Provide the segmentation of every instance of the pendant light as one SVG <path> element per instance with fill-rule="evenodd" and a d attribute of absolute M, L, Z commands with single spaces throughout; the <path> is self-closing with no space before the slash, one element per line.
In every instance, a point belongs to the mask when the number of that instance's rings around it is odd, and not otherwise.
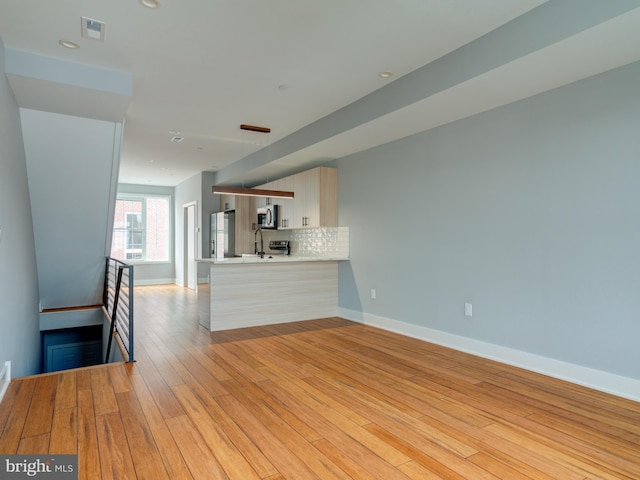
<path fill-rule="evenodd" d="M 211 191 L 215 194 L 222 194 L 242 196 L 263 197 L 268 197 L 292 199 L 294 198 L 294 192 L 290 191 L 270 190 L 240 187 L 234 187 L 219 185 L 214 185 Z M 263 133 L 270 133 L 271 129 L 267 127 L 254 126 L 254 125 L 241 124 L 240 127 L 241 130 Z"/>

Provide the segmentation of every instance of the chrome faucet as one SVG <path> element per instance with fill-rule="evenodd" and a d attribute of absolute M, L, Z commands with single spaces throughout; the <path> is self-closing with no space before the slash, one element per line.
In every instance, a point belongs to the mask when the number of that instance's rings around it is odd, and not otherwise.
<path fill-rule="evenodd" d="M 260 258 L 264 258 L 264 246 L 262 229 L 258 227 L 255 231 L 254 236 L 254 253 L 260 255 Z M 258 231 L 260 234 L 260 250 L 258 250 L 258 246 L 257 237 Z"/>

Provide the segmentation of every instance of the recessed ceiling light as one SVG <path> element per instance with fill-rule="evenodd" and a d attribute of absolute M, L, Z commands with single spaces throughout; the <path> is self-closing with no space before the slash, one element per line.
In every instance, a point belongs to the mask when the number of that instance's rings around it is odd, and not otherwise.
<path fill-rule="evenodd" d="M 181 143 L 184 139 L 184 137 L 180 136 L 174 136 L 169 140 L 173 143 Z"/>
<path fill-rule="evenodd" d="M 379 77 L 384 78 L 389 78 L 393 76 L 393 73 L 389 71 L 383 71 L 378 74 Z"/>
<path fill-rule="evenodd" d="M 168 132 L 172 135 L 179 135 L 180 133 L 180 131 L 175 130 L 171 130 Z"/>
<path fill-rule="evenodd" d="M 146 7 L 151 9 L 155 9 L 160 7 L 160 2 L 157 0 L 139 0 L 142 5 Z"/>
<path fill-rule="evenodd" d="M 69 49 L 76 49 L 80 48 L 78 44 L 72 41 L 61 39 L 63 40 L 59 40 L 59 45 Z"/>

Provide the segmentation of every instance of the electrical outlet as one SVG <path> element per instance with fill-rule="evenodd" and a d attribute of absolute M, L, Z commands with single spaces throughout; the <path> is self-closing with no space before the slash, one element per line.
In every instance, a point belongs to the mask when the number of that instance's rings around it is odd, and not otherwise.
<path fill-rule="evenodd" d="M 470 317 L 472 316 L 472 304 L 470 303 L 465 303 L 464 306 L 464 315 Z"/>
<path fill-rule="evenodd" d="M 378 297 L 377 296 L 376 289 L 374 289 L 372 288 L 370 292 L 371 299 L 374 300 Z"/>

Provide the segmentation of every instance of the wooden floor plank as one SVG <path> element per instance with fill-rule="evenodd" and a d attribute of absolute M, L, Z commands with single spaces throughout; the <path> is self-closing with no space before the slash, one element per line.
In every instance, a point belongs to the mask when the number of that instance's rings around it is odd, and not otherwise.
<path fill-rule="evenodd" d="M 144 375 L 144 380 L 161 413 L 164 418 L 170 418 L 176 416 L 184 415 L 184 411 L 175 397 L 172 391 L 159 374 Z"/>
<path fill-rule="evenodd" d="M 2 400 L 2 409 L 7 417 L 4 426 L 0 439 L 0 453 L 15 454 L 18 448 L 20 440 L 32 398 L 36 383 L 36 377 L 19 381 L 14 380 L 11 385 L 12 396 Z"/>
<path fill-rule="evenodd" d="M 43 434 L 22 438 L 20 441 L 18 449 L 16 453 L 22 455 L 40 455 L 47 454 L 48 452 L 50 440 L 50 433 L 45 433 L 47 434 Z"/>
<path fill-rule="evenodd" d="M 115 394 L 131 391 L 131 383 L 124 363 L 120 363 L 109 366 L 108 371 L 109 377 L 113 390 Z"/>
<path fill-rule="evenodd" d="M 169 479 L 168 475 L 159 452 L 150 427 L 147 422 L 144 415 L 135 393 L 131 390 L 116 394 L 120 414 L 125 430 L 126 437 L 135 469 L 139 478 Z"/>
<path fill-rule="evenodd" d="M 383 472 L 377 473 L 371 473 L 365 468 L 368 462 L 357 461 L 353 459 L 343 447 L 342 445 L 338 446 L 326 439 L 323 438 L 313 442 L 314 447 L 327 457 L 350 477 L 359 480 L 376 480 L 382 477 Z M 385 479 L 390 477 L 384 476 Z"/>
<path fill-rule="evenodd" d="M 93 395 L 95 414 L 97 416 L 118 411 L 118 408 L 112 384 L 108 374 L 108 369 L 105 367 L 90 370 L 91 388 Z"/>
<path fill-rule="evenodd" d="M 187 467 L 183 458 L 167 425 L 144 380 L 139 376 L 132 376 L 131 379 L 133 388 L 136 394 L 144 416 L 149 426 L 166 470 L 172 480 L 188 480 L 193 478 Z"/>
<path fill-rule="evenodd" d="M 55 410 L 76 407 L 77 403 L 76 371 L 62 372 L 58 377 L 58 381 L 55 404 Z"/>
<path fill-rule="evenodd" d="M 538 436 L 527 431 L 515 425 L 505 425 L 496 424 L 486 427 L 486 430 L 510 441 L 526 447 L 527 449 L 535 451 L 546 457 L 549 462 L 561 465 L 581 476 L 585 477 L 592 473 L 598 478 L 610 480 L 618 480 L 625 479 L 632 480 L 637 477 L 635 474 L 632 476 L 621 474 L 616 467 L 616 463 L 604 466 L 588 457 L 582 455 L 577 452 L 569 453 L 560 442 L 553 442 L 552 446 Z"/>
<path fill-rule="evenodd" d="M 314 446 L 325 445 L 325 451 L 333 451 L 319 440 L 325 440 L 342 450 L 344 455 L 337 457 L 340 464 L 346 464 L 347 457 L 351 462 L 360 464 L 371 474 L 376 474 L 384 478 L 405 478 L 395 467 L 411 459 L 387 443 L 382 441 L 360 425 L 354 423 L 336 413 L 330 413 L 329 409 L 323 407 L 318 403 L 314 403 L 315 409 L 307 405 L 296 405 L 299 398 L 289 396 L 286 391 L 275 387 L 272 382 L 261 382 L 261 387 L 282 402 L 306 423 L 312 426 L 322 435 L 321 439 L 313 442 Z"/>
<path fill-rule="evenodd" d="M 78 392 L 82 390 L 91 390 L 91 369 L 80 369 L 76 371 L 76 389 Z"/>
<path fill-rule="evenodd" d="M 292 455 L 289 449 L 281 439 L 277 437 L 273 431 L 232 395 L 227 395 L 216 399 L 227 415 L 242 428 L 244 432 L 258 447 L 266 455 L 268 459 L 281 473 L 286 473 L 287 477 L 313 480 L 317 479 L 322 480 L 323 477 L 316 475 L 306 463 L 296 455 Z"/>
<path fill-rule="evenodd" d="M 99 366 L 13 380 L 0 407 L 0 453 L 77 453 L 80 480 L 164 478 L 182 480 L 213 478 L 282 480 L 332 479 L 561 480 L 640 479 L 640 403 L 447 348 L 338 318 L 331 318 L 210 333 L 199 325 L 195 292 L 171 285 L 136 288 L 136 310 L 138 363 Z"/>
<path fill-rule="evenodd" d="M 249 480 L 254 479 L 258 480 L 260 478 L 241 453 L 235 447 L 233 443 L 215 420 L 209 414 L 207 410 L 203 405 L 186 385 L 179 385 L 172 387 L 183 408 L 193 423 L 204 439 L 209 448 L 214 454 L 225 471 L 230 478 L 240 478 Z"/>
<path fill-rule="evenodd" d="M 195 377 L 200 384 L 208 391 L 210 395 L 214 397 L 222 395 L 227 395 L 228 391 L 222 385 L 215 374 L 210 372 L 192 353 L 199 350 L 194 348 L 188 351 L 184 349 L 176 349 L 176 357 L 181 361 L 185 368 L 179 371 L 183 383 L 188 381 L 190 377 Z M 227 373 L 226 378 L 231 378 Z"/>
<path fill-rule="evenodd" d="M 95 410 L 93 404 L 93 395 L 91 390 L 87 388 L 78 389 L 77 396 L 78 409 L 77 432 L 78 472 L 79 479 L 101 478 L 101 471 L 97 436 Z M 82 382 L 83 386 L 87 385 L 86 381 L 90 377 L 85 377 Z"/>
<path fill-rule="evenodd" d="M 183 415 L 167 419 L 166 422 L 181 453 L 185 460 L 194 479 L 203 479 L 212 478 L 224 480 L 229 478 L 220 465 L 211 451 L 207 448 L 204 440 L 187 416 Z"/>
<path fill-rule="evenodd" d="M 130 450 L 128 445 L 124 427 L 119 413 L 117 411 L 96 416 L 96 425 L 102 480 L 111 480 L 132 479 L 137 478 Z"/>
<path fill-rule="evenodd" d="M 15 404 L 17 397 L 19 391 L 22 385 L 22 382 L 11 382 L 8 387 L 3 398 L 2 403 L 3 408 L 0 411 L 0 436 L 1 436 L 5 428 L 9 415 Z"/>
<path fill-rule="evenodd" d="M 169 387 L 183 383 L 182 379 L 174 367 L 174 363 L 170 362 L 163 353 L 157 346 L 158 342 L 154 342 L 152 338 L 150 338 L 148 347 L 144 351 L 158 372 L 162 377 L 164 381 Z"/>
<path fill-rule="evenodd" d="M 220 426 L 239 451 L 244 456 L 251 466 L 261 478 L 266 478 L 277 474 L 278 472 L 257 445 L 253 443 L 249 437 L 244 432 L 224 411 L 212 396 L 209 395 L 201 386 L 190 381 L 187 384 L 199 401 L 205 406 L 208 413 Z"/>
<path fill-rule="evenodd" d="M 340 468 L 323 455 L 293 427 L 279 415 L 261 401 L 255 399 L 255 394 L 260 392 L 258 388 L 252 389 L 250 396 L 242 393 L 248 389 L 249 385 L 239 383 L 235 386 L 228 385 L 225 381 L 225 385 L 230 391 L 232 396 L 248 410 L 295 456 L 304 460 L 305 465 L 318 477 L 324 479 L 349 478 Z"/>
<path fill-rule="evenodd" d="M 31 403 L 22 434 L 23 438 L 39 435 L 51 432 L 51 428 L 55 403 L 58 380 L 58 375 L 38 376 L 33 396 L 39 400 Z"/>
<path fill-rule="evenodd" d="M 78 444 L 78 432 L 77 428 L 78 422 L 78 408 L 74 406 L 65 408 L 56 409 L 54 412 L 50 443 L 48 451 L 53 454 L 77 454 Z"/>
<path fill-rule="evenodd" d="M 473 455 L 468 458 L 468 461 L 481 468 L 489 472 L 499 478 L 508 478 L 514 480 L 530 480 L 530 477 L 509 466 L 501 462 L 497 459 L 483 452 L 479 452 Z"/>

